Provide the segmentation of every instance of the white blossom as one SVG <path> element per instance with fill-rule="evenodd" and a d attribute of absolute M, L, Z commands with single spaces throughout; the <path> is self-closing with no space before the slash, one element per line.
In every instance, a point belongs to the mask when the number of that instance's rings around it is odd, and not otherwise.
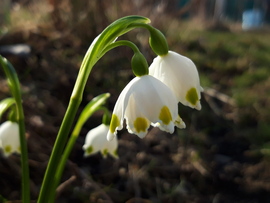
<path fill-rule="evenodd" d="M 4 156 L 8 156 L 13 153 L 19 153 L 19 155 L 21 151 L 20 148 L 19 131 L 19 127 L 17 123 L 16 122 L 6 121 L 0 125 L 0 148 L 2 149 Z"/>
<path fill-rule="evenodd" d="M 145 75 L 140 77 L 136 77 L 132 80 L 129 83 L 123 90 L 120 95 L 116 103 L 114 108 L 110 125 L 110 129 L 107 136 L 107 140 L 112 140 L 117 133 L 117 130 L 121 130 L 123 127 L 123 123 L 125 118 L 127 127 L 129 133 L 137 134 L 141 139 L 146 135 L 150 126 L 158 127 L 162 130 L 170 133 L 174 133 L 174 125 L 180 128 L 184 128 L 185 124 L 179 116 L 178 113 L 178 103 L 177 99 L 170 89 L 167 86 L 157 79 L 150 75 Z"/>
<path fill-rule="evenodd" d="M 98 152 L 102 152 L 101 153 L 104 158 L 107 157 L 108 154 L 112 155 L 114 158 L 118 158 L 117 151 L 118 143 L 117 139 L 111 140 L 113 141 L 108 141 L 106 138 L 107 134 L 109 130 L 109 126 L 104 124 L 102 124 L 98 126 L 89 131 L 86 136 L 85 143 L 83 146 L 83 150 L 85 151 L 84 156 L 88 156 Z"/>
<path fill-rule="evenodd" d="M 178 101 L 185 105 L 195 109 L 200 110 L 201 108 L 200 100 L 201 98 L 201 93 L 204 89 L 200 86 L 199 75 L 197 69 L 194 63 L 190 59 L 175 52 L 169 51 L 167 55 L 161 56 L 157 56 L 152 63 L 149 68 L 149 74 L 155 77 L 161 81 L 169 87 L 177 97 Z"/>

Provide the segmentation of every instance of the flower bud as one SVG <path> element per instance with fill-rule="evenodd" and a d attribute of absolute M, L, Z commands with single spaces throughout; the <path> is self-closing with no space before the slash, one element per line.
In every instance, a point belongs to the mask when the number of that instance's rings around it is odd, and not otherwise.
<path fill-rule="evenodd" d="M 132 68 L 134 75 L 139 77 L 144 75 L 148 75 L 149 70 L 148 67 L 149 67 L 147 62 L 144 56 L 139 52 L 135 52 L 132 58 L 131 62 Z"/>
<path fill-rule="evenodd" d="M 149 29 L 150 35 L 149 43 L 152 49 L 157 55 L 162 56 L 167 54 L 169 49 L 168 46 L 167 41 L 164 35 L 158 30 L 154 28 L 150 28 L 152 29 Z"/>

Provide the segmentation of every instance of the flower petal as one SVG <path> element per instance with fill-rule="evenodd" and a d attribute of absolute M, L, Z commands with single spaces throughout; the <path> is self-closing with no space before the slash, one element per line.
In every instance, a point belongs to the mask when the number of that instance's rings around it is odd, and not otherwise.
<path fill-rule="evenodd" d="M 121 120 L 125 119 L 127 127 L 129 133 L 137 134 L 141 139 L 146 135 L 150 126 L 151 125 L 159 127 L 162 130 L 172 133 L 174 132 L 174 126 L 185 126 L 179 120 L 177 99 L 170 89 L 164 84 L 160 81 L 152 76 L 148 75 L 143 76 L 134 78 L 124 89 L 121 93 L 113 111 L 113 115 L 117 115 L 117 120 Z M 120 124 L 116 122 L 115 116 L 111 121 L 110 127 L 110 131 L 107 136 L 107 139 L 112 139 L 114 134 L 121 128 L 115 127 Z"/>
<path fill-rule="evenodd" d="M 108 154 L 110 154 L 114 157 L 117 158 L 117 151 L 118 143 L 117 139 L 111 140 L 113 141 L 108 141 L 106 138 L 107 134 L 109 130 L 109 126 L 105 125 L 106 124 L 102 124 L 94 128 L 88 132 L 86 136 L 85 143 L 83 146 L 83 149 L 85 152 L 84 156 L 88 156 L 92 154 L 96 153 L 100 151 L 103 157 L 107 157 Z"/>
<path fill-rule="evenodd" d="M 8 156 L 12 153 L 20 153 L 20 148 L 19 131 L 19 127 L 17 123 L 15 122 L 7 121 L 3 123 L 2 123 L 0 127 L 0 140 L 2 151 L 3 149 L 4 156 Z"/>
<path fill-rule="evenodd" d="M 201 109 L 200 100 L 201 96 L 200 93 L 203 89 L 200 85 L 199 77 L 197 69 L 194 63 L 190 59 L 186 57 L 171 51 L 169 51 L 167 55 L 163 56 L 159 56 L 155 58 L 153 62 L 149 68 L 149 74 L 157 78 L 167 85 L 173 92 L 181 103 L 188 106 L 192 108 Z"/>

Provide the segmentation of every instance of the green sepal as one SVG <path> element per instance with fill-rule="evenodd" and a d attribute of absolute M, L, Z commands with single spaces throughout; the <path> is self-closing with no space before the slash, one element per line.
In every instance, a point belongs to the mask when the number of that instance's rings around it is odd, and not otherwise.
<path fill-rule="evenodd" d="M 166 55 L 167 54 L 169 49 L 168 46 L 167 41 L 165 37 L 162 32 L 159 31 L 159 30 L 152 27 L 152 29 L 149 29 L 150 34 L 149 43 L 152 49 L 157 55 L 162 56 Z"/>
<path fill-rule="evenodd" d="M 7 99 L 2 99 L 4 100 L 0 101 L 0 121 L 4 113 L 8 110 L 10 110 L 11 107 L 16 104 L 15 99 L 13 98 L 5 98 Z"/>
<path fill-rule="evenodd" d="M 149 67 L 147 62 L 144 56 L 139 52 L 135 52 L 132 58 L 131 63 L 133 72 L 135 76 L 139 77 L 144 75 L 148 75 L 149 71 Z"/>

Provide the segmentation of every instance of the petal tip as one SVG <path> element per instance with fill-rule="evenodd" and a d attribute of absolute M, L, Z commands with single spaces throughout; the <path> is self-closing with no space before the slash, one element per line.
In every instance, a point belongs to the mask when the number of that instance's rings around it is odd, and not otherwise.
<path fill-rule="evenodd" d="M 112 141 L 115 137 L 115 134 L 110 132 L 107 134 L 107 139 L 108 141 Z"/>

